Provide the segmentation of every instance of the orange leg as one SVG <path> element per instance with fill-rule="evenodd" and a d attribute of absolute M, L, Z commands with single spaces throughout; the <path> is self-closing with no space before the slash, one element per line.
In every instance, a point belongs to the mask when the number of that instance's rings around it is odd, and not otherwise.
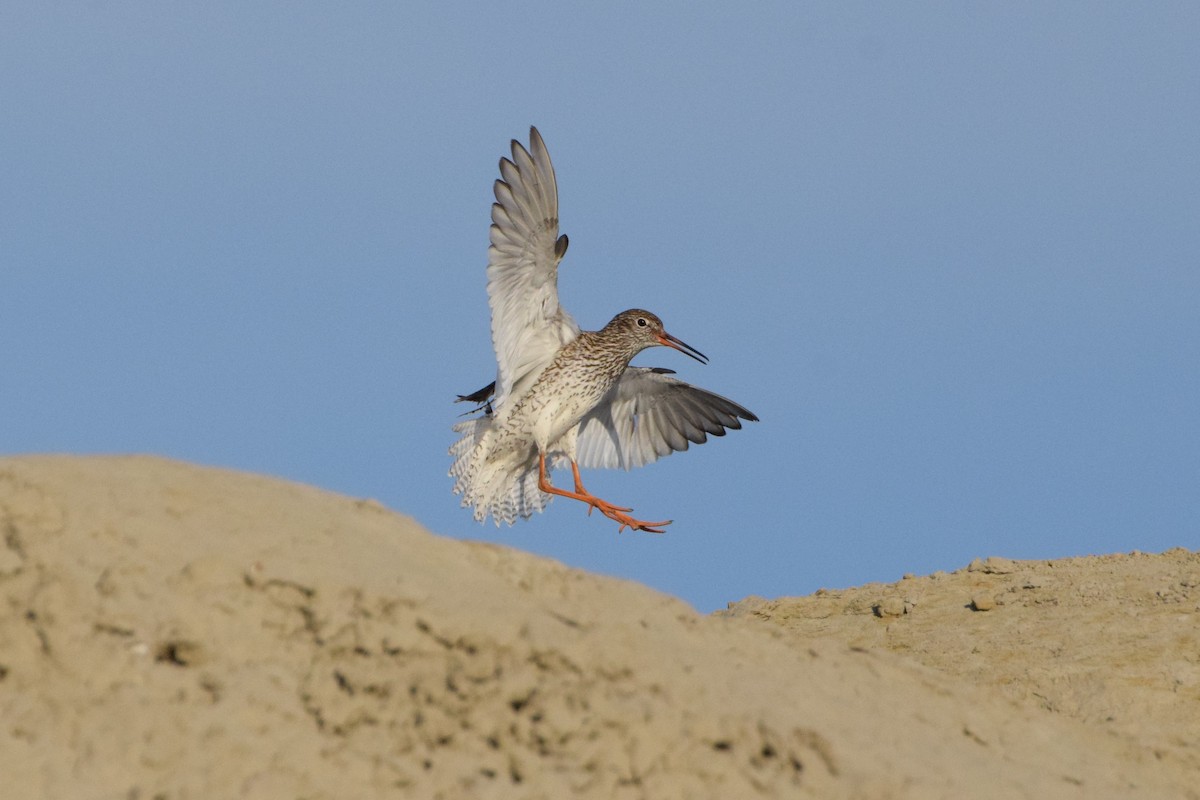
<path fill-rule="evenodd" d="M 671 523 L 671 520 L 657 522 L 639 521 L 625 513 L 633 509 L 614 505 L 601 499 L 590 493 L 583 487 L 577 465 L 572 461 L 572 467 L 575 483 L 575 492 L 557 488 L 550 483 L 547 471 L 544 453 L 539 453 L 539 488 L 546 493 L 570 498 L 589 504 L 589 515 L 592 508 L 597 508 L 606 516 L 620 523 L 619 531 L 623 531 L 625 527 L 653 533 L 664 533 L 661 528 Z"/>
<path fill-rule="evenodd" d="M 607 509 L 611 511 L 627 512 L 632 511 L 632 507 L 620 507 L 603 500 L 593 495 L 583 487 L 580 473 L 576 463 L 572 460 L 571 464 L 575 488 L 575 492 L 580 495 L 585 495 L 590 498 L 589 503 L 588 516 L 594 508 L 600 508 L 602 512 L 608 515 Z"/>

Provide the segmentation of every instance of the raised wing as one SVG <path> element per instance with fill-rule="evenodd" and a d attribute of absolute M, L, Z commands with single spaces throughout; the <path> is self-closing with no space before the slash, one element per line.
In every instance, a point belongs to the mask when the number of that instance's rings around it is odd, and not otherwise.
<path fill-rule="evenodd" d="M 512 159 L 500 159 L 501 179 L 495 182 L 487 275 L 489 300 L 492 313 L 492 337 L 498 364 L 498 376 L 495 405 L 501 408 L 510 394 L 519 394 L 548 364 L 560 347 L 578 336 L 579 329 L 573 319 L 560 308 L 557 292 L 557 267 L 567 249 L 567 236 L 558 236 L 558 204 L 555 174 L 547 149 L 536 128 L 531 128 L 529 151 L 514 139 L 511 146 Z"/>
<path fill-rule="evenodd" d="M 740 419 L 757 422 L 757 417 L 747 409 L 723 397 L 670 377 L 671 370 L 630 366 L 607 397 L 581 421 L 576 451 L 578 465 L 587 468 L 631 468 L 641 466 L 673 452 L 687 450 L 689 443 L 704 444 L 708 434 L 723 436 L 727 429 L 741 429 Z"/>

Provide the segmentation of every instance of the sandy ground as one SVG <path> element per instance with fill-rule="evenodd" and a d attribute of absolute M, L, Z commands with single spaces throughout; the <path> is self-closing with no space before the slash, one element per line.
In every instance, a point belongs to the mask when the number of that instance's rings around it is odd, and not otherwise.
<path fill-rule="evenodd" d="M 1200 788 L 1200 554 L 1180 548 L 1159 555 L 1136 553 L 1042 561 L 1017 561 L 993 557 L 973 562 L 963 570 L 838 591 L 822 591 L 812 596 L 772 600 L 749 598 L 731 606 L 728 615 L 770 620 L 801 640 L 830 635 L 855 647 L 900 653 L 962 683 L 986 688 L 1021 705 L 1077 719 L 1139 745 L 1161 762 L 1193 773 L 1193 785 Z"/>
<path fill-rule="evenodd" d="M 1040 562 L 980 561 L 957 572 L 781 600 L 748 599 L 711 618 L 637 584 L 594 576 L 510 549 L 443 539 L 379 505 L 277 480 L 150 458 L 23 457 L 0 460 L 0 793 L 3 797 L 183 800 L 187 798 L 951 798 L 1200 798 L 1200 555 L 1185 550 Z"/>

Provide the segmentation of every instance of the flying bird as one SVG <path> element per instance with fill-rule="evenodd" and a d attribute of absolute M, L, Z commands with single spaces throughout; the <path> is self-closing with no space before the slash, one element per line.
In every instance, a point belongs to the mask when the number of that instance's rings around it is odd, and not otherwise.
<path fill-rule="evenodd" d="M 629 366 L 634 356 L 647 347 L 665 346 L 707 364 L 706 356 L 667 332 L 658 316 L 642 309 L 624 310 L 599 331 L 583 331 L 559 304 L 556 271 L 568 248 L 568 237 L 558 233 L 558 200 L 555 173 L 543 138 L 531 127 L 529 149 L 513 139 L 510 158 L 500 159 L 500 179 L 495 181 L 487 270 L 492 339 L 498 366 L 496 382 L 457 400 L 473 403 L 479 416 L 453 425 L 460 437 L 450 449 L 455 492 L 481 523 L 490 514 L 498 526 L 542 511 L 555 495 L 580 500 L 626 528 L 658 533 L 672 520 L 653 522 L 634 519 L 629 508 L 605 501 L 585 490 L 578 468 L 635 468 L 729 430 L 742 428 L 740 420 L 757 421 L 756 415 L 737 403 L 674 378 L 670 369 Z M 550 469 L 568 466 L 573 473 L 574 491 L 556 487 L 550 482 Z"/>

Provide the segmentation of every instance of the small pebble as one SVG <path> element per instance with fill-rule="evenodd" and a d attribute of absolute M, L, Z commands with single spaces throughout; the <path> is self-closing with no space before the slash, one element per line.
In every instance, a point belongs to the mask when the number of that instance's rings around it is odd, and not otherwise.
<path fill-rule="evenodd" d="M 972 597 L 971 604 L 975 611 L 988 611 L 996 608 L 996 601 L 994 595 L 986 594 L 977 594 Z"/>
<path fill-rule="evenodd" d="M 980 572 L 988 574 L 1008 574 L 1017 571 L 1017 565 L 1011 559 L 1000 557 L 991 556 L 984 560 L 978 559 L 973 560 L 967 568 L 968 572 Z"/>
<path fill-rule="evenodd" d="M 882 617 L 898 617 L 903 615 L 906 610 L 904 601 L 901 597 L 895 596 L 888 596 L 878 603 L 876 607 L 878 615 Z"/>

